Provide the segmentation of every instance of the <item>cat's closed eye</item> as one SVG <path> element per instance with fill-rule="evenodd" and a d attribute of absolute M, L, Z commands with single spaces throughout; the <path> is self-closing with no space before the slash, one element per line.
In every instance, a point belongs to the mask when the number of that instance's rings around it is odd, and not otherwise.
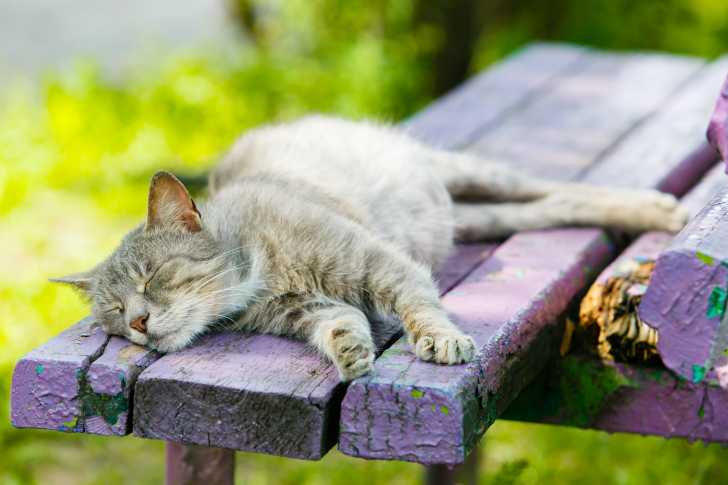
<path fill-rule="evenodd" d="M 107 309 L 104 313 L 112 315 L 119 315 L 123 313 L 124 311 L 124 307 L 120 305 L 118 305 Z"/>

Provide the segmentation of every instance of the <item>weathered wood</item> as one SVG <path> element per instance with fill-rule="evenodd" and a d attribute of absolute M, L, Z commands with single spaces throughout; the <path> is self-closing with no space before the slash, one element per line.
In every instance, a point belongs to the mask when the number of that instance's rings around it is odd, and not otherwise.
<path fill-rule="evenodd" d="M 500 246 L 489 259 L 442 300 L 463 329 L 475 338 L 479 353 L 477 361 L 466 366 L 443 367 L 417 361 L 401 339 L 376 361 L 374 374 L 352 382 L 343 401 L 339 447 L 344 453 L 359 457 L 453 464 L 462 463 L 474 443 L 558 348 L 561 316 L 589 281 L 592 273 L 604 267 L 613 254 L 603 231 L 570 229 L 519 234 Z M 540 174 L 563 179 L 577 176 L 618 146 L 638 123 L 650 123 L 649 117 L 699 67 L 694 61 L 679 60 L 672 68 L 667 57 L 595 55 L 579 71 L 519 111 L 519 117 L 509 119 L 473 147 L 484 156 L 493 155 Z M 624 176 L 612 181 L 616 184 L 654 188 L 683 162 L 679 155 L 666 161 L 661 160 L 639 180 Z M 658 79 L 647 97 L 643 88 L 645 79 Z M 625 161 L 627 167 L 642 163 L 640 157 Z M 647 146 L 656 140 L 642 139 Z"/>
<path fill-rule="evenodd" d="M 224 333 L 205 337 L 193 347 L 165 356 L 141 374 L 135 389 L 134 434 L 142 437 L 273 454 L 306 459 L 320 459 L 336 443 L 339 406 L 345 386 L 340 382 L 335 369 L 328 361 L 303 342 L 271 336 Z M 449 261 L 443 291 L 466 275 L 489 255 L 494 246 L 485 244 L 461 247 Z M 394 336 L 391 331 L 384 339 Z"/>
<path fill-rule="evenodd" d="M 691 213 L 691 218 L 696 216 L 716 194 L 728 185 L 728 178 L 725 174 L 721 165 L 716 163 L 712 169 L 707 173 L 693 189 L 681 199 L 681 204 Z"/>
<path fill-rule="evenodd" d="M 509 111 L 516 109 L 545 88 L 549 88 L 558 79 L 579 63 L 586 53 L 585 49 L 569 45 L 540 43 L 527 46 L 491 68 L 475 76 L 448 94 L 418 113 L 405 123 L 407 131 L 434 146 L 449 148 L 462 147 L 472 142 L 485 132 L 503 121 Z"/>
<path fill-rule="evenodd" d="M 708 169 L 714 165 L 718 158 L 717 153 L 705 141 L 704 126 L 715 100 L 715 95 L 728 68 L 728 55 L 704 67 L 687 81 L 676 94 L 667 101 L 649 122 L 640 124 L 630 131 L 618 145 L 604 154 L 600 162 L 588 170 L 582 180 L 596 184 L 612 184 L 616 180 L 627 178 L 636 181 L 649 176 L 661 166 L 665 177 L 657 183 L 656 188 L 681 196 L 686 193 Z M 682 164 L 674 167 L 675 160 L 682 160 Z M 635 93 L 638 97 L 644 94 L 643 90 Z M 670 166 L 669 170 L 664 169 L 665 165 Z"/>
<path fill-rule="evenodd" d="M 121 435 L 129 433 L 131 425 L 129 420 L 131 385 L 140 369 L 149 364 L 152 353 L 121 338 L 106 336 L 100 328 L 94 326 L 91 318 L 87 318 L 68 329 L 44 345 L 34 350 L 20 360 L 16 366 L 13 377 L 11 403 L 13 424 L 18 427 L 27 427 L 110 435 Z"/>
<path fill-rule="evenodd" d="M 163 358 L 140 377 L 136 392 L 135 433 L 141 436 L 164 438 L 188 443 L 211 444 L 253 451 L 315 459 L 321 457 L 335 442 L 338 423 L 338 410 L 344 387 L 339 382 L 332 367 L 302 343 L 277 338 L 230 335 L 204 341 L 194 349 Z M 552 83 L 556 73 L 568 74 L 570 64 L 581 56 L 582 49 L 562 46 L 540 45 L 525 49 L 498 66 L 493 74 L 480 76 L 446 100 L 433 106 L 409 122 L 410 131 L 430 143 L 447 147 L 457 146 L 480 134 L 497 120 L 507 118 L 510 112 Z M 458 255 L 445 266 L 446 270 L 439 279 L 440 288 L 445 291 L 468 274 L 494 246 L 481 249 L 460 248 Z M 178 407 L 183 391 L 199 397 L 194 403 L 183 408 L 183 412 L 196 418 L 173 420 L 168 417 L 169 410 Z M 235 352 L 250 345 L 255 351 L 245 363 L 255 369 L 255 379 L 242 375 Z M 245 395 L 244 413 L 230 413 L 226 403 Z M 203 364 L 205 349 L 217 355 L 219 366 L 205 370 Z M 284 409 L 296 424 L 279 423 L 282 419 L 270 409 Z M 190 352 L 202 361 L 194 364 L 183 359 Z M 185 369 L 190 375 L 184 375 L 176 368 Z M 209 371 L 213 379 L 202 376 Z M 264 345 L 254 344 L 261 339 L 265 341 Z M 195 371 L 194 366 L 200 366 L 200 374 Z M 301 357 L 289 359 L 289 355 Z"/>
<path fill-rule="evenodd" d="M 557 173 L 560 179 L 573 178 L 593 166 L 596 158 L 608 155 L 620 139 L 656 110 L 664 106 L 666 98 L 685 83 L 702 65 L 696 60 L 656 54 L 630 55 L 590 53 L 569 76 L 560 78 L 549 92 L 536 98 L 520 110 L 519 115 L 504 121 L 470 148 L 477 153 L 521 167 L 536 175 L 552 177 Z M 641 164 L 633 154 L 630 169 L 634 170 Z M 648 144 L 638 142 L 636 147 L 644 153 Z M 662 138 L 655 136 L 653 143 L 662 143 Z M 621 171 L 616 179 L 627 179 Z M 645 89 L 645 83 L 649 83 L 649 89 Z M 649 166 L 656 160 L 649 160 Z"/>
<path fill-rule="evenodd" d="M 503 415 L 505 419 L 542 422 L 592 428 L 615 432 L 626 432 L 724 442 L 728 440 L 728 431 L 725 427 L 728 417 L 721 409 L 728 403 L 728 394 L 713 385 L 691 383 L 660 366 L 650 366 L 620 363 L 604 363 L 593 357 L 570 355 L 555 360 L 534 382 L 527 387 Z M 623 273 L 631 263 L 655 260 L 669 245 L 674 235 L 652 231 L 641 236 L 601 273 L 590 290 L 589 294 L 613 277 Z M 725 177 L 721 166 L 717 165 L 684 197 L 683 202 L 694 215 L 718 189 Z"/>
<path fill-rule="evenodd" d="M 650 285 L 639 308 L 640 318 L 659 332 L 658 350 L 665 365 L 684 378 L 697 383 L 707 378 L 712 380 L 717 378 L 716 371 L 726 367 L 728 360 L 725 352 L 728 348 L 728 323 L 724 318 L 728 277 L 728 202 L 728 188 L 724 188 L 710 202 L 682 231 L 657 261 Z"/>
<path fill-rule="evenodd" d="M 638 319 L 636 310 L 631 313 L 626 307 L 633 309 L 640 304 L 645 287 L 637 289 L 627 283 L 635 273 L 651 269 L 659 256 L 670 244 L 675 235 L 663 232 L 649 232 L 640 236 L 613 262 L 602 272 L 593 284 L 582 301 L 580 311 L 580 323 L 582 327 L 599 326 L 597 342 L 599 354 L 602 358 L 612 359 L 616 356 L 626 356 L 631 355 L 632 361 L 648 358 L 653 361 L 658 352 L 654 340 L 656 332 Z M 715 162 L 714 166 L 681 201 L 682 205 L 689 210 L 692 216 L 696 215 L 703 207 L 725 184 L 726 179 L 721 166 Z M 618 348 L 613 348 L 614 340 L 618 343 Z M 625 292 L 615 296 L 615 291 Z M 628 332 L 624 326 L 632 327 Z"/>
<path fill-rule="evenodd" d="M 165 485 L 233 485 L 235 465 L 234 454 L 233 450 L 192 445 L 188 446 L 172 442 L 166 442 L 166 470 Z"/>
<path fill-rule="evenodd" d="M 344 453 L 368 458 L 405 460 L 428 464 L 460 464 L 485 430 L 518 392 L 541 369 L 541 359 L 546 359 L 558 346 L 552 345 L 560 333 L 559 317 L 590 279 L 591 272 L 603 268 L 613 255 L 611 245 L 598 229 L 572 229 L 523 233 L 511 238 L 497 249 L 489 259 L 443 298 L 443 304 L 459 326 L 473 337 L 480 351 L 477 361 L 465 366 L 440 366 L 417 360 L 403 338 L 384 352 L 375 363 L 375 373 L 352 382 L 343 401 L 339 447 Z M 541 252 L 544 248 L 559 248 L 545 258 Z"/>
<path fill-rule="evenodd" d="M 441 465 L 430 465 L 425 467 L 425 485 L 477 485 L 479 482 L 479 471 L 480 453 L 483 447 L 482 439 L 480 445 L 472 451 L 462 465 L 453 466 Z"/>
<path fill-rule="evenodd" d="M 503 419 L 556 424 L 603 430 L 610 432 L 623 432 L 703 440 L 707 442 L 728 442 L 728 393 L 719 387 L 705 382 L 697 384 L 685 380 L 664 368 L 601 361 L 581 356 L 567 356 L 552 364 L 539 378 L 526 389 L 503 415 Z"/>
<path fill-rule="evenodd" d="M 726 78 L 715 105 L 714 111 L 710 121 L 707 134 L 710 142 L 720 153 L 723 160 L 728 164 L 728 78 Z"/>

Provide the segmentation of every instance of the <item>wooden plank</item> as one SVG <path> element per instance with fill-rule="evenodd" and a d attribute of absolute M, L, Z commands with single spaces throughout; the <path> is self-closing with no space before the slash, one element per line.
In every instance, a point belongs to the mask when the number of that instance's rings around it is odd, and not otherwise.
<path fill-rule="evenodd" d="M 103 351 L 107 338 L 100 329 L 92 326 L 92 319 L 86 318 L 40 347 L 30 352 L 17 363 L 13 375 L 11 395 L 11 418 L 14 426 L 22 428 L 39 428 L 66 431 L 83 431 L 85 424 L 84 402 L 85 396 L 81 379 L 93 359 Z"/>
<path fill-rule="evenodd" d="M 153 352 L 133 344 L 122 338 L 106 336 L 100 328 L 93 326 L 92 318 L 86 318 L 24 357 L 17 364 L 13 375 L 11 404 L 13 425 L 23 428 L 27 427 L 107 435 L 125 435 L 131 431 L 130 413 L 132 384 L 139 372 L 156 358 Z"/>
<path fill-rule="evenodd" d="M 720 164 L 716 164 L 703 178 L 696 187 L 691 190 L 686 196 L 681 199 L 681 204 L 688 209 L 692 217 L 696 216 L 716 194 L 728 185 L 728 177 L 724 174 L 724 169 Z"/>
<path fill-rule="evenodd" d="M 444 306 L 461 328 L 473 337 L 480 350 L 477 361 L 465 366 L 440 366 L 416 360 L 405 340 L 401 339 L 380 356 L 371 375 L 358 379 L 351 384 L 342 403 L 339 447 L 344 453 L 366 458 L 414 461 L 425 464 L 460 464 L 485 430 L 526 382 L 530 381 L 541 367 L 541 359 L 547 359 L 556 346 L 552 344 L 559 332 L 558 317 L 590 280 L 592 271 L 602 269 L 613 255 L 613 248 L 601 231 L 594 229 L 572 229 L 524 233 L 514 236 L 498 248 L 490 258 L 443 299 Z M 559 248 L 546 259 L 541 252 L 544 247 Z"/>
<path fill-rule="evenodd" d="M 636 181 L 649 176 L 651 172 L 665 164 L 672 165 L 675 159 L 686 160 L 685 166 L 663 171 L 667 176 L 656 184 L 658 188 L 679 195 L 685 194 L 718 159 L 718 154 L 705 141 L 704 127 L 725 74 L 728 70 L 728 55 L 702 69 L 698 75 L 691 78 L 649 122 L 638 125 L 615 147 L 604 154 L 598 163 L 586 171 L 582 178 L 585 182 L 607 185 L 625 177 L 628 172 L 632 180 Z M 700 146 L 696 154 L 692 152 Z"/>
<path fill-rule="evenodd" d="M 556 362 L 522 393 L 501 418 L 505 419 L 565 425 L 615 432 L 625 432 L 724 443 L 728 442 L 728 395 L 721 387 L 704 382 L 696 384 L 683 379 L 664 368 L 601 361 L 583 356 L 567 356 Z"/>
<path fill-rule="evenodd" d="M 536 175 L 553 177 L 556 172 L 561 179 L 574 178 L 593 165 L 594 161 L 609 151 L 619 139 L 665 103 L 665 99 L 685 82 L 701 66 L 698 60 L 664 55 L 648 54 L 635 55 L 592 53 L 572 76 L 561 78 L 546 95 L 540 96 L 520 111 L 519 116 L 506 120 L 476 143 L 469 149 L 483 156 L 505 161 Z"/>
<path fill-rule="evenodd" d="M 445 96 L 434 102 L 405 123 L 408 132 L 432 145 L 447 148 L 462 147 L 474 141 L 480 135 L 500 123 L 508 113 L 529 101 L 531 97 L 545 89 L 571 69 L 578 65 L 586 52 L 583 48 L 562 44 L 536 43 L 523 48 L 491 68 L 475 76 Z"/>
<path fill-rule="evenodd" d="M 319 459 L 336 443 L 339 405 L 346 385 L 340 382 L 334 366 L 303 342 L 266 335 L 249 335 L 230 332 L 207 336 L 191 348 L 165 356 L 141 374 L 135 386 L 134 433 L 139 436 L 183 443 L 259 452 L 306 459 Z M 491 253 L 496 245 L 483 244 L 458 247 L 440 281 L 443 292 L 465 276 Z M 387 341 L 395 332 L 383 336 Z"/>
<path fill-rule="evenodd" d="M 722 159 L 728 163 L 728 78 L 726 78 L 715 105 L 713 114 L 710 121 L 707 134 L 711 144 L 720 152 Z"/>
<path fill-rule="evenodd" d="M 724 188 L 710 202 L 681 232 L 657 261 L 648 290 L 642 300 L 639 310 L 640 318 L 659 332 L 658 350 L 665 365 L 684 378 L 698 383 L 707 378 L 713 380 L 717 378 L 716 372 L 723 368 L 728 369 L 728 356 L 724 353 L 728 346 L 728 323 L 724 319 L 728 274 L 728 267 L 724 262 L 728 260 L 728 188 Z"/>
<path fill-rule="evenodd" d="M 185 352 L 193 352 L 191 359 L 204 359 L 191 350 L 162 359 L 141 376 L 136 387 L 135 434 L 195 444 L 204 444 L 314 459 L 319 458 L 335 443 L 339 405 L 344 389 L 335 377 L 333 367 L 308 349 L 303 343 L 268 337 L 249 337 L 241 335 L 230 335 L 204 342 L 200 347 L 216 353 L 221 364 L 214 369 L 221 382 L 204 381 L 204 376 L 195 374 L 195 367 L 205 365 L 184 360 Z M 539 45 L 522 51 L 495 68 L 494 74 L 478 77 L 445 101 L 436 104 L 409 122 L 409 131 L 432 144 L 453 148 L 477 135 L 497 120 L 507 117 L 514 109 L 547 87 L 556 73 L 567 74 L 571 62 L 577 62 L 583 50 L 565 46 Z M 445 291 L 468 274 L 493 247 L 483 249 L 461 248 L 439 279 L 440 289 Z M 177 406 L 185 388 L 200 396 L 215 396 L 215 399 L 202 399 L 185 409 L 194 420 L 166 420 L 168 410 Z M 240 374 L 236 352 L 251 344 L 256 353 L 246 364 L 256 368 L 256 379 L 271 384 L 263 390 Z M 299 424 L 292 427 L 289 422 L 282 428 L 276 424 L 281 418 L 268 412 L 281 402 L 292 416 L 297 413 Z M 236 397 L 245 396 L 245 413 L 230 414 L 225 407 L 226 396 Z M 185 368 L 189 377 L 176 373 L 175 368 Z M 289 362 L 283 372 L 274 362 Z M 292 360 L 282 357 L 290 354 L 300 358 Z M 280 379 L 275 372 L 285 374 L 286 379 Z M 262 338 L 267 344 L 254 344 Z M 155 388 L 164 389 L 164 393 L 154 392 Z"/>
<path fill-rule="evenodd" d="M 464 279 L 473 270 L 489 257 L 498 245 L 495 243 L 485 243 L 481 244 L 468 244 L 458 245 L 453 252 L 448 258 L 436 275 L 436 279 L 440 294 L 445 294 Z"/>
<path fill-rule="evenodd" d="M 724 411 L 728 402 L 728 394 L 713 384 L 690 382 L 672 373 L 664 367 L 617 363 L 604 363 L 591 356 L 570 355 L 555 360 L 544 373 L 526 388 L 503 415 L 505 419 L 529 421 L 585 427 L 613 432 L 625 432 L 694 439 L 716 442 L 728 442 L 728 414 Z M 634 261 L 655 260 L 669 245 L 674 235 L 661 232 L 651 232 L 642 235 L 599 275 L 594 284 L 599 285 L 621 272 Z M 694 215 L 724 184 L 725 176 L 721 165 L 717 164 L 682 201 Z"/>
<path fill-rule="evenodd" d="M 466 366 L 442 367 L 416 360 L 402 339 L 377 359 L 373 374 L 352 382 L 342 404 L 339 448 L 344 453 L 358 457 L 452 464 L 461 463 L 485 430 L 558 349 L 559 319 L 574 298 L 590 280 L 590 275 L 604 267 L 613 255 L 604 233 L 599 230 L 569 229 L 518 234 L 497 249 L 494 255 L 442 300 L 462 328 L 475 338 L 479 352 L 477 361 Z M 534 166 L 537 174 L 566 179 L 584 173 L 584 168 L 615 148 L 637 124 L 644 122 L 699 67 L 695 62 L 678 59 L 672 69 L 667 57 L 595 55 L 583 70 L 525 108 L 475 145 L 474 151 L 487 155 L 495 153 L 527 170 Z M 683 162 L 677 157 L 661 162 L 638 181 L 622 177 L 612 181 L 638 187 L 655 187 Z M 645 97 L 644 82 L 655 79 L 655 88 Z M 648 146 L 653 139 L 641 140 Z"/>

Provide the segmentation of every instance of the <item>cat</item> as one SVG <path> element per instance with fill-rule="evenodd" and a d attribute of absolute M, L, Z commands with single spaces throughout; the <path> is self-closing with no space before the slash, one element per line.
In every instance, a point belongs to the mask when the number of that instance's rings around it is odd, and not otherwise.
<path fill-rule="evenodd" d="M 571 225 L 606 226 L 634 232 L 650 230 L 678 231 L 686 222 L 687 214 L 674 197 L 649 190 L 626 190 L 536 179 L 504 166 L 468 155 L 428 147 L 394 127 L 322 116 L 311 116 L 292 122 L 253 129 L 239 139 L 209 176 L 209 201 L 197 207 L 183 184 L 170 173 L 158 172 L 151 180 L 146 221 L 124 237 L 118 249 L 91 271 L 56 279 L 82 290 L 91 301 L 93 315 L 104 331 L 166 353 L 184 348 L 213 326 L 290 336 L 308 341 L 333 362 L 344 382 L 371 371 L 376 350 L 373 338 L 379 322 L 396 316 L 418 358 L 442 364 L 462 364 L 475 358 L 475 342 L 456 327 L 440 304 L 432 273 L 443 263 L 455 241 L 470 242 L 503 237 L 518 231 Z"/>

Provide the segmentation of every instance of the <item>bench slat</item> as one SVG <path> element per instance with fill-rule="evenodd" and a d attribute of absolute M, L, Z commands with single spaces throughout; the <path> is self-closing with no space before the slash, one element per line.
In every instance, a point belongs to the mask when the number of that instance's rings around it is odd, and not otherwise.
<path fill-rule="evenodd" d="M 443 299 L 467 332 L 474 335 L 480 351 L 477 362 L 467 366 L 443 367 L 417 361 L 401 340 L 375 361 L 375 374 L 352 382 L 342 404 L 340 451 L 358 457 L 414 461 L 426 464 L 441 463 L 460 464 L 487 428 L 558 349 L 559 316 L 565 312 L 571 301 L 590 280 L 589 274 L 604 267 L 611 257 L 603 230 L 567 230 L 521 233 L 502 245 L 482 267 L 486 276 L 492 266 L 503 268 L 493 276 L 505 280 L 475 282 L 468 278 Z M 584 69 L 520 111 L 519 116 L 506 121 L 503 128 L 485 136 L 473 147 L 479 154 L 495 154 L 510 161 L 520 156 L 519 166 L 557 179 L 577 176 L 620 143 L 638 123 L 651 123 L 650 114 L 671 101 L 666 99 L 701 67 L 696 62 L 673 58 L 674 66 L 666 56 L 622 56 L 594 54 Z M 624 176 L 612 182 L 641 187 L 654 187 L 682 162 L 678 157 L 661 162 L 638 181 Z M 552 262 L 555 266 L 539 276 L 528 276 L 529 264 L 537 271 Z M 469 296 L 463 303 L 453 300 L 462 286 Z M 506 258 L 511 245 L 529 247 Z M 644 95 L 644 82 L 655 79 L 654 89 Z M 641 164 L 641 159 L 631 159 L 626 166 Z M 513 275 L 524 269 L 523 282 Z M 467 318 L 461 313 L 468 304 Z M 479 268 L 470 277 L 482 274 Z M 655 140 L 643 139 L 647 146 Z"/>
<path fill-rule="evenodd" d="M 583 180 L 590 183 L 607 185 L 625 177 L 625 173 L 629 173 L 631 178 L 624 181 L 625 185 L 649 176 L 651 172 L 666 164 L 673 164 L 676 159 L 687 161 L 685 166 L 663 171 L 667 176 L 656 185 L 661 189 L 679 195 L 685 194 L 718 159 L 718 153 L 705 142 L 705 124 L 710 115 L 717 92 L 728 68 L 728 55 L 700 70 L 696 76 L 691 77 L 675 96 L 647 123 L 637 126 L 615 149 L 611 150 L 593 167 L 584 175 Z M 692 153 L 700 145 L 699 153 Z"/>
<path fill-rule="evenodd" d="M 570 76 L 561 78 L 547 95 L 540 96 L 522 109 L 517 117 L 511 117 L 473 145 L 470 149 L 487 157 L 505 161 L 536 175 L 565 179 L 574 178 L 594 164 L 595 160 L 608 153 L 619 140 L 647 117 L 663 106 L 665 100 L 702 66 L 698 60 L 655 54 L 617 54 L 591 53 Z M 639 160 L 632 158 L 634 168 Z M 619 179 L 625 179 L 624 174 L 620 173 Z"/>
<path fill-rule="evenodd" d="M 559 360 L 522 393 L 514 404 L 502 415 L 503 419 L 564 425 L 615 432 L 625 432 L 724 443 L 728 442 L 728 404 L 728 394 L 720 387 L 704 383 L 696 384 L 680 378 L 665 368 L 616 363 L 605 363 L 595 359 L 576 356 L 568 356 Z"/>
<path fill-rule="evenodd" d="M 724 187 L 710 202 L 681 232 L 657 261 L 649 287 L 642 300 L 639 310 L 640 318 L 659 332 L 658 350 L 665 365 L 684 378 L 699 383 L 705 379 L 716 380 L 718 372 L 725 373 L 728 379 L 728 360 L 725 351 L 728 346 L 728 331 L 725 327 L 725 295 L 728 278 L 728 269 L 725 262 L 728 258 L 728 187 Z"/>
<path fill-rule="evenodd" d="M 519 107 L 537 93 L 551 88 L 551 84 L 561 75 L 579 63 L 586 53 L 585 49 L 571 45 L 540 43 L 529 45 L 508 58 L 474 77 L 418 113 L 404 124 L 408 132 L 432 145 L 451 149 L 465 146 L 473 142 L 483 133 L 502 122 L 506 113 Z"/>
<path fill-rule="evenodd" d="M 93 325 L 93 320 L 89 317 L 76 324 L 22 358 L 15 367 L 11 392 L 12 422 L 14 426 L 108 435 L 124 435 L 131 432 L 130 412 L 131 408 L 131 390 L 137 374 L 157 357 L 155 353 L 118 337 L 108 337 L 100 328 Z"/>
<path fill-rule="evenodd" d="M 695 439 L 717 442 L 728 442 L 728 414 L 720 412 L 728 403 L 728 394 L 715 386 L 691 383 L 678 377 L 663 367 L 616 363 L 604 363 L 593 357 L 568 355 L 557 359 L 531 384 L 525 389 L 503 415 L 504 419 L 567 425 L 597 429 L 613 432 L 626 432 Z M 655 260 L 669 245 L 674 236 L 663 232 L 650 232 L 642 235 L 599 275 L 595 284 L 603 284 L 632 261 Z M 695 215 L 726 182 L 722 165 L 718 164 L 683 198 L 682 203 Z"/>

